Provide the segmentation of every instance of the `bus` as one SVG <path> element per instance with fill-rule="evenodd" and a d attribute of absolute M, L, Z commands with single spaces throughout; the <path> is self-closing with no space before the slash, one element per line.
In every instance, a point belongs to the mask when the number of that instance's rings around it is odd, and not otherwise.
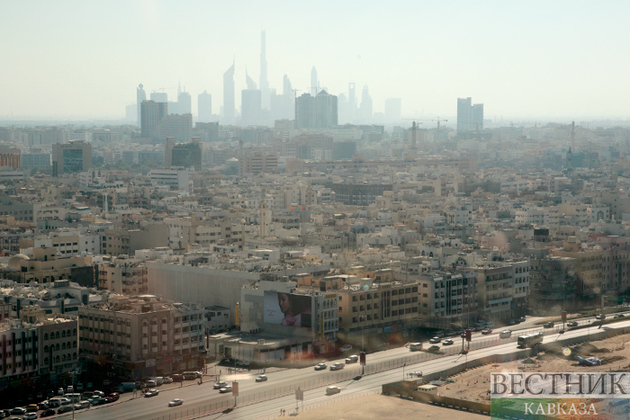
<path fill-rule="evenodd" d="M 534 346 L 543 342 L 543 335 L 542 331 L 537 333 L 534 333 L 526 335 L 520 336 L 518 337 L 517 346 L 519 348 L 530 348 Z"/>
<path fill-rule="evenodd" d="M 410 343 L 409 346 L 409 350 L 412 351 L 417 351 L 422 349 L 422 343 Z"/>

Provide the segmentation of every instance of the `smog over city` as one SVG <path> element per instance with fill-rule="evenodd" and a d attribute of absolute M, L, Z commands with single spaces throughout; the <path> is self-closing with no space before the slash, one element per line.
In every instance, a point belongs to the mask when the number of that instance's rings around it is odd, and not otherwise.
<path fill-rule="evenodd" d="M 200 1 L 151 1 L 5 0 L 0 15 L 2 74 L 0 78 L 0 416 L 149 420 L 176 418 L 270 419 L 289 415 L 307 419 L 462 418 L 559 418 L 605 414 L 609 419 L 625 418 L 630 334 L 630 46 L 628 39 L 629 2 L 459 0 L 382 2 Z"/>

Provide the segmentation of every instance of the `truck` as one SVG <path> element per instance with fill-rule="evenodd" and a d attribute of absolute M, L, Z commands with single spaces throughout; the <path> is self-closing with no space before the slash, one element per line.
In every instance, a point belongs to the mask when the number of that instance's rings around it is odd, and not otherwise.
<path fill-rule="evenodd" d="M 422 343 L 420 342 L 416 343 L 410 343 L 409 346 L 409 350 L 412 351 L 417 351 L 422 350 Z"/>

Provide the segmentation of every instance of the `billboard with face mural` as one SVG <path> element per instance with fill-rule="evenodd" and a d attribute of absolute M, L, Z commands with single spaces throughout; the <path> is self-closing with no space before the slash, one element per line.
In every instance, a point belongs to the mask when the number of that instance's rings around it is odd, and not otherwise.
<path fill-rule="evenodd" d="M 300 295 L 273 291 L 264 291 L 264 322 L 272 324 L 288 326 L 310 328 L 312 325 L 311 296 Z"/>

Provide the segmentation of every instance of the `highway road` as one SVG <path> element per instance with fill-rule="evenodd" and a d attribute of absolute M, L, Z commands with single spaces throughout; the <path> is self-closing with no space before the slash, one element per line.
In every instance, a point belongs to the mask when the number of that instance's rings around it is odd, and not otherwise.
<path fill-rule="evenodd" d="M 213 388 L 214 376 L 204 376 L 204 383 L 200 385 L 193 381 L 186 381 L 181 389 L 179 384 L 162 385 L 160 395 L 149 398 L 134 398 L 131 393 L 123 394 L 118 402 L 75 412 L 75 418 L 89 420 L 111 418 L 132 420 L 173 419 L 177 418 L 234 419 L 260 419 L 277 417 L 283 408 L 289 413 L 296 408 L 295 390 L 299 387 L 304 391 L 304 407 L 315 406 L 365 394 L 380 392 L 382 384 L 402 380 L 404 375 L 416 370 L 428 373 L 438 372 L 472 360 L 494 354 L 506 354 L 516 351 L 516 336 L 535 331 L 545 331 L 544 343 L 581 336 L 593 335 L 602 330 L 596 325 L 592 326 L 592 318 L 579 321 L 585 327 L 566 331 L 563 335 L 558 333 L 561 324 L 552 329 L 533 327 L 517 331 L 508 339 L 498 339 L 498 330 L 487 337 L 475 332 L 469 354 L 465 356 L 461 355 L 461 338 L 455 336 L 456 345 L 442 347 L 443 353 L 411 352 L 404 347 L 368 354 L 365 375 L 361 376 L 362 368 L 358 363 L 348 365 L 341 371 L 316 371 L 312 368 L 290 369 L 267 373 L 269 381 L 258 383 L 254 381 L 259 372 L 246 372 L 224 376 L 220 379 L 230 382 L 238 380 L 240 393 L 236 399 L 230 394 L 221 394 Z M 343 389 L 338 395 L 325 396 L 325 388 L 333 384 Z M 630 319 L 602 327 L 608 329 L 630 327 Z M 179 407 L 167 408 L 168 402 L 175 398 L 184 398 L 184 404 Z M 66 414 L 55 418 L 73 418 Z"/>

